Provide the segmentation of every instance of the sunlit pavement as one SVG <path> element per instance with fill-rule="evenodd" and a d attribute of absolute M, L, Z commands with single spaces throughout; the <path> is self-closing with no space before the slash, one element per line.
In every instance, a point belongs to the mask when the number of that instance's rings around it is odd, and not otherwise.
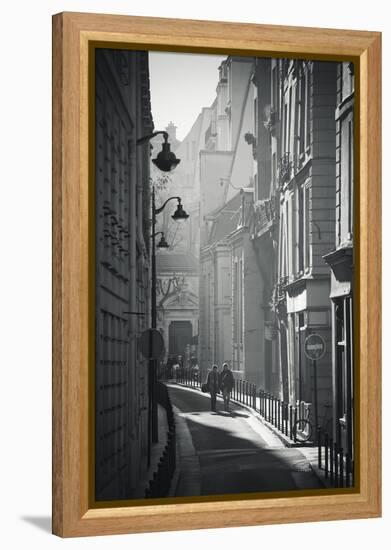
<path fill-rule="evenodd" d="M 313 472 L 308 461 L 298 448 L 286 448 L 283 444 L 270 430 L 243 408 L 234 404 L 230 404 L 230 412 L 225 412 L 221 399 L 217 403 L 217 412 L 210 411 L 210 395 L 171 384 L 169 388 L 171 400 L 176 414 L 180 464 L 180 470 L 174 496 L 188 496 L 294 490 L 301 489 L 318 489 L 324 487 Z"/>

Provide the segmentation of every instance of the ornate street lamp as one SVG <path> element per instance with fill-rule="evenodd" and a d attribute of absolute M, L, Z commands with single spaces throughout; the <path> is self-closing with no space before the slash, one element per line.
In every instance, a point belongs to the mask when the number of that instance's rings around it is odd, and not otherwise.
<path fill-rule="evenodd" d="M 157 168 L 162 171 L 167 172 L 174 170 L 176 166 L 180 163 L 180 159 L 177 159 L 174 153 L 170 149 L 170 145 L 168 141 L 168 133 L 165 131 L 157 131 L 152 133 L 137 140 L 137 145 L 140 145 L 150 140 L 156 136 L 161 134 L 164 138 L 164 142 L 162 144 L 162 151 L 160 151 L 155 159 L 152 159 L 152 161 Z"/>
<path fill-rule="evenodd" d="M 150 465 L 151 445 L 151 441 L 158 442 L 158 429 L 156 387 L 156 375 L 157 361 L 151 359 L 149 363 L 149 387 L 148 438 L 148 466 Z M 165 131 L 156 131 L 140 138 L 135 142 L 138 146 L 148 142 L 158 135 L 163 135 L 164 141 L 162 144 L 162 149 L 152 161 L 157 168 L 164 172 L 170 172 L 181 162 L 170 149 L 170 145 L 168 141 L 168 133 Z M 164 206 L 158 211 L 156 211 L 155 204 L 155 193 L 153 188 L 152 191 L 152 268 L 152 279 L 151 306 L 152 328 L 156 328 L 156 261 L 155 238 L 157 234 L 155 232 L 156 218 L 156 214 L 163 210 Z M 161 249 L 166 249 L 170 247 L 165 240 L 163 232 L 162 236 L 157 246 Z"/>
<path fill-rule="evenodd" d="M 178 205 L 176 210 L 172 216 L 171 216 L 173 220 L 180 222 L 182 222 L 189 218 L 189 214 L 187 214 L 183 207 L 181 203 L 181 199 L 179 197 L 175 197 L 178 199 Z"/>
<path fill-rule="evenodd" d="M 177 209 L 171 217 L 175 220 L 181 222 L 189 218 L 181 203 L 181 197 L 176 196 L 170 197 L 157 209 L 155 202 L 155 190 L 153 186 L 152 191 L 152 232 L 151 237 L 152 241 L 151 252 L 151 302 L 151 328 L 156 330 L 157 320 L 157 307 L 156 303 L 157 295 L 156 288 L 157 284 L 156 263 L 156 248 L 155 239 L 158 234 L 163 234 L 157 247 L 162 248 L 167 248 L 168 244 L 165 240 L 163 232 L 156 232 L 156 218 L 165 208 L 169 201 L 174 200 L 178 201 Z M 157 411 L 156 388 L 156 359 L 151 369 L 152 383 L 151 381 L 152 395 L 152 417 L 151 422 L 152 440 L 155 444 L 158 440 L 158 422 Z"/>
<path fill-rule="evenodd" d="M 159 243 L 157 244 L 157 248 L 162 249 L 167 249 L 169 248 L 169 244 L 167 242 L 165 238 L 164 232 L 160 231 L 155 233 L 155 237 L 160 234 L 161 236 Z"/>

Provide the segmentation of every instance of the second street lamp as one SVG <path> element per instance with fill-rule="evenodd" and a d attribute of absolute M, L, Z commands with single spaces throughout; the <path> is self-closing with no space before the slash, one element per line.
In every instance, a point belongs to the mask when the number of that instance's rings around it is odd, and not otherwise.
<path fill-rule="evenodd" d="M 167 244 L 163 232 L 156 232 L 156 218 L 164 209 L 169 201 L 174 200 L 178 201 L 177 209 L 171 217 L 175 220 L 181 222 L 189 218 L 181 203 L 182 198 L 177 196 L 169 197 L 160 207 L 156 208 L 155 197 L 155 190 L 153 186 L 152 191 L 152 232 L 151 237 L 152 241 L 151 252 L 151 280 L 151 328 L 156 330 L 157 320 L 157 308 L 156 301 L 157 295 L 156 286 L 157 282 L 156 269 L 156 243 L 155 239 L 158 234 L 162 234 L 158 247 L 161 248 L 167 248 Z M 156 443 L 158 440 L 158 421 L 157 406 L 156 383 L 157 360 L 151 358 L 150 363 L 151 391 L 151 422 L 152 442 Z"/>
<path fill-rule="evenodd" d="M 181 199 L 178 197 L 172 197 L 178 199 L 178 205 L 176 210 L 172 216 L 171 216 L 173 220 L 181 222 L 184 221 L 189 218 L 189 214 L 187 214 L 183 207 L 181 203 Z"/>

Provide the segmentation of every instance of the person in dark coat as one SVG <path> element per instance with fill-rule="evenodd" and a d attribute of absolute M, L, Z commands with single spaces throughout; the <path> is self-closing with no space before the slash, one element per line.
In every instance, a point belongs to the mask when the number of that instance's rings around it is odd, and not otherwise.
<path fill-rule="evenodd" d="M 213 365 L 211 370 L 209 371 L 206 384 L 207 384 L 208 390 L 211 396 L 211 410 L 216 412 L 216 407 L 217 395 L 220 391 L 220 378 L 217 365 Z"/>
<path fill-rule="evenodd" d="M 223 395 L 224 405 L 224 409 L 229 412 L 229 407 L 230 397 L 232 390 L 234 386 L 234 378 L 232 372 L 229 368 L 227 363 L 223 363 L 223 370 L 220 376 L 220 387 Z"/>

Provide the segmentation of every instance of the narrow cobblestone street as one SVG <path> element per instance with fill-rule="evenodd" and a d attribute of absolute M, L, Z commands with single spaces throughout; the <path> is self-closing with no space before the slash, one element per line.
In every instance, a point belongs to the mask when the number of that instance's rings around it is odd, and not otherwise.
<path fill-rule="evenodd" d="M 177 421 L 180 464 L 180 471 L 174 494 L 176 496 L 231 494 L 238 493 L 322 488 L 321 484 L 313 472 L 309 463 L 299 449 L 286 447 L 270 430 L 243 408 L 232 403 L 230 412 L 224 411 L 222 401 L 218 399 L 217 412 L 210 411 L 210 399 L 208 394 L 174 385 L 170 385 L 169 390 Z"/>

